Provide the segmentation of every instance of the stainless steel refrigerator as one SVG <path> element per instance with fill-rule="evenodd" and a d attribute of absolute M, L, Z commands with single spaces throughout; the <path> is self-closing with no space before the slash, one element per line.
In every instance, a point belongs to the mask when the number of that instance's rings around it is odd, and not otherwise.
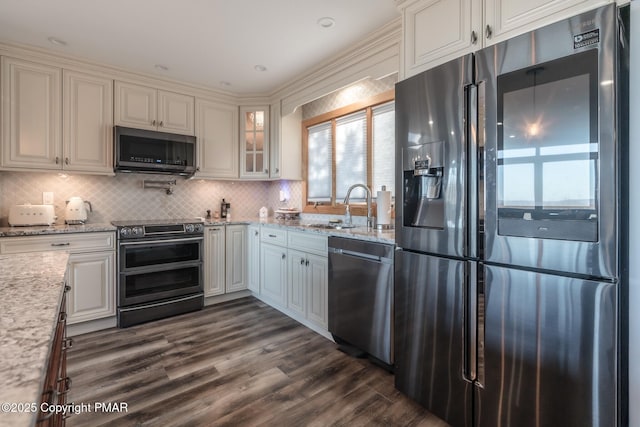
<path fill-rule="evenodd" d="M 621 198 L 621 144 L 618 128 L 620 104 L 619 89 L 623 74 L 619 66 L 625 40 L 616 5 L 609 5 L 495 45 L 437 67 L 396 84 L 396 141 L 397 145 L 396 218 L 395 333 L 396 387 L 454 426 L 613 426 L 623 418 L 619 349 L 621 343 L 619 318 Z"/>

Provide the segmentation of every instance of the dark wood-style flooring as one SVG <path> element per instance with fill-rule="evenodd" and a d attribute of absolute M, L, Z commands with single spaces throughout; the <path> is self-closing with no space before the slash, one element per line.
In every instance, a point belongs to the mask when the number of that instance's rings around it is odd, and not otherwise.
<path fill-rule="evenodd" d="M 124 329 L 113 329 L 77 336 L 68 355 L 68 371 L 73 381 L 69 399 L 77 405 L 84 403 L 92 406 L 96 402 L 125 402 L 129 412 L 83 412 L 68 419 L 67 426 L 330 426 L 447 426 L 443 422 L 403 395 L 394 388 L 392 375 L 365 359 L 352 358 L 338 350 L 335 344 L 254 298 L 249 297 L 205 308 L 201 311 Z"/>

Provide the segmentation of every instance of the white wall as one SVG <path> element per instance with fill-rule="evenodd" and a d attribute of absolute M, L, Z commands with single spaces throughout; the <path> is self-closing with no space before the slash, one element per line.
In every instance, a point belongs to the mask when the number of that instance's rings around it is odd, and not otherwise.
<path fill-rule="evenodd" d="M 631 35 L 630 102 L 630 203 L 630 252 L 629 256 L 630 264 L 629 305 L 629 426 L 640 426 L 640 267 L 640 217 L 640 157 L 640 1 L 634 0 L 631 4 L 631 23 L 630 27 Z"/>

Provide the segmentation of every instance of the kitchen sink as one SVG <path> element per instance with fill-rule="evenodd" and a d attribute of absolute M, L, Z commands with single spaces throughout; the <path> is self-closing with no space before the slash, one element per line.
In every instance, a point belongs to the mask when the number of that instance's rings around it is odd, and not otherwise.
<path fill-rule="evenodd" d="M 346 229 L 355 228 L 356 226 L 351 224 L 335 223 L 316 223 L 312 224 L 308 224 L 307 227 L 311 228 L 326 229 Z"/>

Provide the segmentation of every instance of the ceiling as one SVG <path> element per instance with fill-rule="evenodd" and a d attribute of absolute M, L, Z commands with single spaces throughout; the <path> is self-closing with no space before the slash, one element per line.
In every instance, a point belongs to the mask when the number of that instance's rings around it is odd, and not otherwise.
<path fill-rule="evenodd" d="M 269 94 L 313 68 L 317 64 L 339 53 L 400 15 L 393 0 L 92 0 L 0 0 L 0 41 L 30 45 L 135 71 L 156 75 L 239 94 Z M 317 23 L 322 17 L 332 17 L 336 24 L 326 29 Z M 66 42 L 64 46 L 50 43 L 50 37 Z M 264 66 L 267 71 L 256 71 L 257 64 Z"/>

